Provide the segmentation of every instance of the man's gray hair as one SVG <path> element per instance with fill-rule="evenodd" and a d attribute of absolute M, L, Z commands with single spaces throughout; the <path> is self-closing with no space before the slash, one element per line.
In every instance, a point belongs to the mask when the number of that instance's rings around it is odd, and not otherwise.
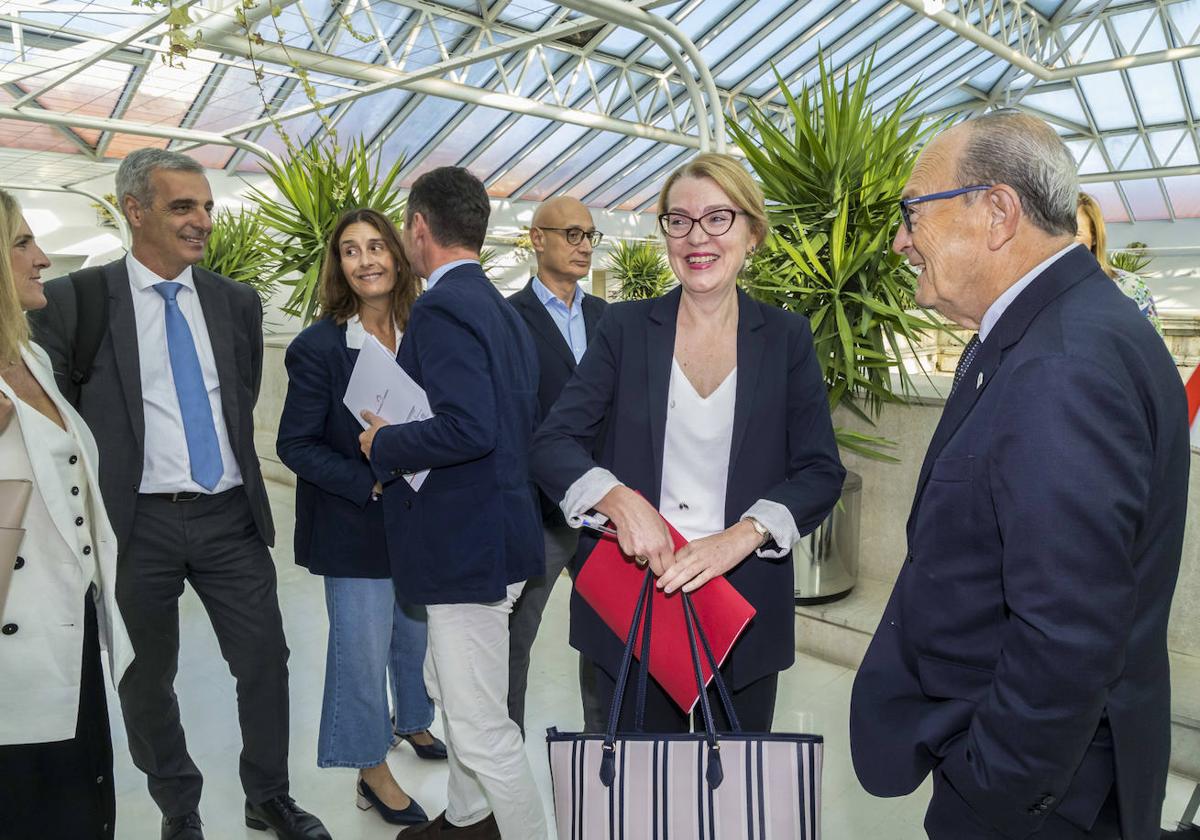
<path fill-rule="evenodd" d="M 179 152 L 154 148 L 143 148 L 130 153 L 121 163 L 116 175 L 116 186 L 117 202 L 124 213 L 124 196 L 131 195 L 144 207 L 149 207 L 153 200 L 153 188 L 150 181 L 152 172 L 157 169 L 191 172 L 205 174 L 205 168 L 193 158 Z"/>
<path fill-rule="evenodd" d="M 1005 184 L 1014 189 L 1020 198 L 1023 211 L 1035 226 L 1051 235 L 1074 235 L 1076 231 L 1076 205 L 1079 188 L 1076 162 L 1058 134 L 1043 120 L 1009 109 L 1003 109 L 975 118 L 964 123 L 969 134 L 958 164 L 958 177 L 962 185 L 989 184 Z"/>

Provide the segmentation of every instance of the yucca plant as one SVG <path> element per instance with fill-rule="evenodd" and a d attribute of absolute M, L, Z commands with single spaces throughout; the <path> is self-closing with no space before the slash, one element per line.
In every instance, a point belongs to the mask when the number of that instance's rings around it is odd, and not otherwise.
<path fill-rule="evenodd" d="M 914 276 L 902 257 L 891 252 L 890 244 L 900 220 L 898 200 L 916 159 L 918 145 L 937 127 L 919 120 L 901 121 L 918 94 L 913 88 L 885 113 L 875 113 L 868 97 L 872 60 L 856 74 L 846 74 L 839 87 L 821 54 L 819 83 L 797 97 L 776 74 L 795 129 L 784 131 L 762 109 L 750 108 L 750 131 L 731 120 L 730 131 L 764 187 L 772 230 L 742 276 L 748 291 L 760 299 L 809 317 L 827 385 L 830 410 L 843 405 L 872 425 L 884 403 L 903 401 L 912 384 L 900 361 L 900 336 L 914 342 L 927 330 L 941 329 L 933 321 L 913 314 Z M 883 438 L 837 429 L 839 445 L 877 460 L 894 460 L 880 449 L 891 444 Z M 894 392 L 891 372 L 899 374 L 901 393 Z"/>
<path fill-rule="evenodd" d="M 645 241 L 618 241 L 609 256 L 608 269 L 619 283 L 618 296 L 620 300 L 639 300 L 657 297 L 665 293 L 673 278 L 664 253 L 654 243 Z"/>
<path fill-rule="evenodd" d="M 266 172 L 280 195 L 275 197 L 255 188 L 251 193 L 259 205 L 260 218 L 276 238 L 276 267 L 271 279 L 294 287 L 282 310 L 301 318 L 306 325 L 314 319 L 318 302 L 318 279 L 328 237 L 342 214 L 349 209 L 368 207 L 379 211 L 400 226 L 404 220 L 405 198 L 396 191 L 396 182 L 403 165 L 402 155 L 380 177 L 378 157 L 372 160 L 360 139 L 344 151 L 331 144 L 315 141 L 277 165 L 267 165 Z"/>
<path fill-rule="evenodd" d="M 273 279 L 276 275 L 275 244 L 271 240 L 256 210 L 241 207 L 238 211 L 220 210 L 213 218 L 212 230 L 200 265 L 216 273 L 252 287 L 264 302 L 274 293 L 276 285 Z"/>

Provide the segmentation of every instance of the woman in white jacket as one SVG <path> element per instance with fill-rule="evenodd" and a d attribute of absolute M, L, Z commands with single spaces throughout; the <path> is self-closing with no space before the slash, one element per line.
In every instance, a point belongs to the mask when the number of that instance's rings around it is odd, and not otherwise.
<path fill-rule="evenodd" d="M 96 477 L 98 455 L 92 435 L 79 416 L 58 391 L 47 355 L 30 342 L 24 312 L 46 306 L 39 275 L 49 264 L 11 195 L 0 192 L 0 479 L 30 479 L 33 489 L 20 526 L 25 532 L 13 565 L 8 596 L 0 611 L 0 835 L 17 840 L 114 838 L 115 816 L 112 752 L 100 650 L 107 649 L 111 676 L 117 683 L 134 656 L 115 602 L 116 541 L 108 522 Z"/>

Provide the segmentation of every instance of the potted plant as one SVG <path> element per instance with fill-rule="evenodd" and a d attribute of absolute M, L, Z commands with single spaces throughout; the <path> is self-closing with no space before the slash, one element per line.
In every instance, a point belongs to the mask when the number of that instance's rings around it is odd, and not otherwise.
<path fill-rule="evenodd" d="M 650 241 L 618 241 L 609 255 L 608 268 L 618 283 L 618 296 L 620 300 L 638 300 L 657 297 L 665 293 L 671 283 L 673 276 L 662 250 Z"/>
<path fill-rule="evenodd" d="M 256 188 L 250 194 L 258 202 L 260 219 L 275 239 L 275 265 L 270 280 L 292 286 L 292 291 L 282 310 L 308 324 L 315 318 L 318 301 L 319 270 L 329 236 L 341 215 L 347 210 L 368 207 L 379 211 L 400 226 L 405 212 L 405 198 L 397 192 L 396 183 L 404 162 L 402 155 L 380 176 L 378 159 L 368 155 L 365 143 L 361 139 L 344 151 L 331 143 L 322 144 L 315 141 L 276 165 L 267 165 L 266 172 L 278 193 L 278 198 Z"/>

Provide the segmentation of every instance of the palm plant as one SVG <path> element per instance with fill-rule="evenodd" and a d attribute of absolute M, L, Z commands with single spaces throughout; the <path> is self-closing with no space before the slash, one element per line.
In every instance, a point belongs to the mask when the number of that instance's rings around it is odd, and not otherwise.
<path fill-rule="evenodd" d="M 212 230 L 200 265 L 216 273 L 252 287 L 264 302 L 274 293 L 276 285 L 273 279 L 276 275 L 275 244 L 271 240 L 256 210 L 241 207 L 238 211 L 220 210 L 213 218 Z"/>
<path fill-rule="evenodd" d="M 341 215 L 349 209 L 374 208 L 400 226 L 404 218 L 405 198 L 396 191 L 396 182 L 404 162 L 401 156 L 380 176 L 378 158 L 371 159 L 361 138 L 343 153 L 337 146 L 314 141 L 279 164 L 267 166 L 266 171 L 279 195 L 274 197 L 259 189 L 252 190 L 263 223 L 276 235 L 276 267 L 270 279 L 292 286 L 292 291 L 282 310 L 309 323 L 314 319 L 318 302 L 319 273 L 328 238 Z"/>
<path fill-rule="evenodd" d="M 1122 249 L 1109 252 L 1109 263 L 1116 268 L 1134 274 L 1139 274 L 1151 263 L 1151 258 L 1144 253 L 1146 242 L 1131 242 Z"/>
<path fill-rule="evenodd" d="M 674 277 L 662 251 L 651 242 L 643 241 L 618 241 L 610 254 L 608 268 L 619 283 L 618 296 L 620 300 L 638 300 L 656 297 L 664 294 Z"/>
<path fill-rule="evenodd" d="M 776 73 L 794 128 L 786 132 L 758 107 L 749 111 L 750 130 L 732 121 L 729 128 L 762 184 L 767 199 L 771 232 L 743 274 L 748 291 L 758 298 L 809 317 L 827 388 L 831 411 L 841 404 L 871 425 L 885 403 L 903 401 L 912 383 L 901 363 L 900 337 L 915 343 L 926 330 L 941 329 L 934 321 L 913 314 L 914 275 L 901 257 L 890 250 L 890 241 L 900 220 L 898 200 L 916 159 L 917 147 L 937 126 L 901 121 L 918 94 L 912 89 L 884 113 L 876 114 L 868 98 L 872 61 L 838 85 L 821 55 L 819 83 L 797 98 Z M 876 459 L 895 460 L 879 449 L 891 444 L 883 438 L 837 429 L 840 446 Z M 900 394 L 893 388 L 893 370 L 900 380 Z"/>

